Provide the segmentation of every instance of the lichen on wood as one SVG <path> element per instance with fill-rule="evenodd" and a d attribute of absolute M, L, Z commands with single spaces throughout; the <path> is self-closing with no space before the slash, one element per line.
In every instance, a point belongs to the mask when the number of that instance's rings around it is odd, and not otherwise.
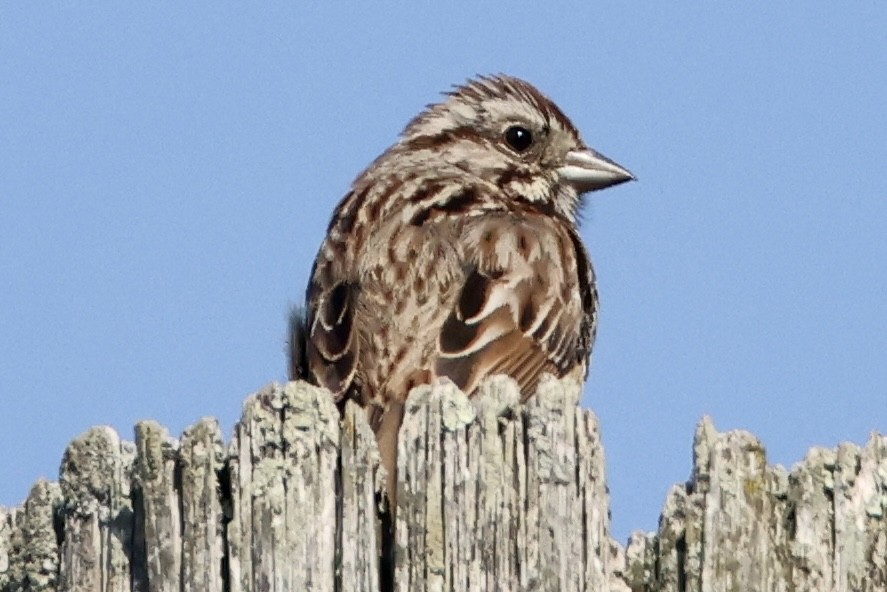
<path fill-rule="evenodd" d="M 710 418 L 703 418 L 695 432 L 693 477 L 686 484 L 673 487 L 668 495 L 657 532 L 632 534 L 627 550 L 626 579 L 634 591 L 683 590 L 827 591 L 836 590 L 855 592 L 887 590 L 887 521 L 883 518 L 887 507 L 887 437 L 875 433 L 864 447 L 844 443 L 835 450 L 815 448 L 790 471 L 767 463 L 764 445 L 750 433 L 740 430 L 718 434 Z"/>
<path fill-rule="evenodd" d="M 747 431 L 718 432 L 707 417 L 696 427 L 691 478 L 669 491 L 656 533 L 634 532 L 625 548 L 611 539 L 604 458 L 597 417 L 577 406 L 580 386 L 569 381 L 543 380 L 537 395 L 522 404 L 514 381 L 497 376 L 470 399 L 447 382 L 415 389 L 408 400 L 399 442 L 396 521 L 390 539 L 380 520 L 385 477 L 365 412 L 352 402 L 338 410 L 327 392 L 302 382 L 269 386 L 248 398 L 229 444 L 215 419 L 202 419 L 176 438 L 154 421 L 139 422 L 131 444 L 106 427 L 93 428 L 72 442 L 63 456 L 59 482 L 38 481 L 20 508 L 0 508 L 0 591 L 159 591 L 244 592 L 274 590 L 378 590 L 388 584 L 400 591 L 524 590 L 627 591 L 809 590 L 886 591 L 887 582 L 887 438 L 875 433 L 864 447 L 844 443 L 835 450 L 815 448 L 790 471 L 768 464 L 764 445 Z M 380 554 L 393 548 L 393 560 Z"/>

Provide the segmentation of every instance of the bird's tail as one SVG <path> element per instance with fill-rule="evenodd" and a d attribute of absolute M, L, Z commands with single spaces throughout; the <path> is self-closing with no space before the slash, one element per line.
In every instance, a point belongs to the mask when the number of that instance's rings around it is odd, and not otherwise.
<path fill-rule="evenodd" d="M 303 306 L 294 306 L 290 311 L 288 325 L 288 329 L 287 360 L 290 380 L 301 380 L 307 378 L 307 356 L 306 352 L 307 340 L 307 331 L 305 310 Z"/>

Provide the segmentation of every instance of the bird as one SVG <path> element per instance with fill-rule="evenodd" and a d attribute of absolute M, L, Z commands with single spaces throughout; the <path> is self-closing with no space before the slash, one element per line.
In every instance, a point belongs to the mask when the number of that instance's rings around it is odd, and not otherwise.
<path fill-rule="evenodd" d="M 364 407 L 377 439 L 381 462 L 388 475 L 388 500 L 394 498 L 398 431 L 409 392 L 415 387 L 447 378 L 471 397 L 485 377 L 504 373 L 516 381 L 524 401 L 533 395 L 542 374 L 586 379 L 598 320 L 598 297 L 594 269 L 577 227 L 584 194 L 636 179 L 629 170 L 587 146 L 571 121 L 555 103 L 530 83 L 509 75 L 476 76 L 450 90 L 411 119 L 395 142 L 359 174 L 334 211 L 309 276 L 304 305 L 290 316 L 289 378 L 303 379 L 329 390 L 340 408 L 350 399 Z"/>

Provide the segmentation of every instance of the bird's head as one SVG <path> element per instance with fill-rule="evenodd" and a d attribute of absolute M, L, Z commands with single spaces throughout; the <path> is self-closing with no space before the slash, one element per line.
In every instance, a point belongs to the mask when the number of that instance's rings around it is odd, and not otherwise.
<path fill-rule="evenodd" d="M 500 75 L 475 78 L 447 93 L 445 101 L 429 106 L 408 124 L 397 147 L 421 155 L 420 160 L 433 167 L 437 163 L 456 167 L 499 186 L 508 198 L 531 202 L 541 207 L 550 207 L 574 222 L 582 194 L 634 179 L 631 172 L 586 146 L 574 125 L 555 104 L 532 85 L 514 77 Z"/>

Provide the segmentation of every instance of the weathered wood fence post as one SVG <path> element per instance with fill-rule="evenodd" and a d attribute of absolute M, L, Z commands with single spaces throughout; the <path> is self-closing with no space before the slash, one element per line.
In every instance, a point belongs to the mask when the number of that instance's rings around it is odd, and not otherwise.
<path fill-rule="evenodd" d="M 815 449 L 790 472 L 767 464 L 762 444 L 747 432 L 718 433 L 707 418 L 697 428 L 692 479 L 670 491 L 657 533 L 635 533 L 625 549 L 611 539 L 603 450 L 594 413 L 577 408 L 579 385 L 553 380 L 542 383 L 539 395 L 523 406 L 510 379 L 496 378 L 472 401 L 450 385 L 418 388 L 410 397 L 400 440 L 394 575 L 396 591 L 530 590 L 630 591 L 807 590 L 887 591 L 887 437 L 874 434 L 864 448 L 845 443 L 836 450 Z M 378 493 L 384 483 L 374 439 L 360 409 L 350 405 L 342 419 L 325 392 L 301 382 L 270 386 L 249 398 L 229 445 L 215 420 L 203 419 L 176 439 L 154 421 L 137 424 L 134 444 L 122 440 L 110 428 L 94 428 L 72 442 L 63 458 L 59 482 L 38 482 L 21 508 L 0 508 L 0 591 L 199 591 L 203 592 L 379 590 Z"/>

